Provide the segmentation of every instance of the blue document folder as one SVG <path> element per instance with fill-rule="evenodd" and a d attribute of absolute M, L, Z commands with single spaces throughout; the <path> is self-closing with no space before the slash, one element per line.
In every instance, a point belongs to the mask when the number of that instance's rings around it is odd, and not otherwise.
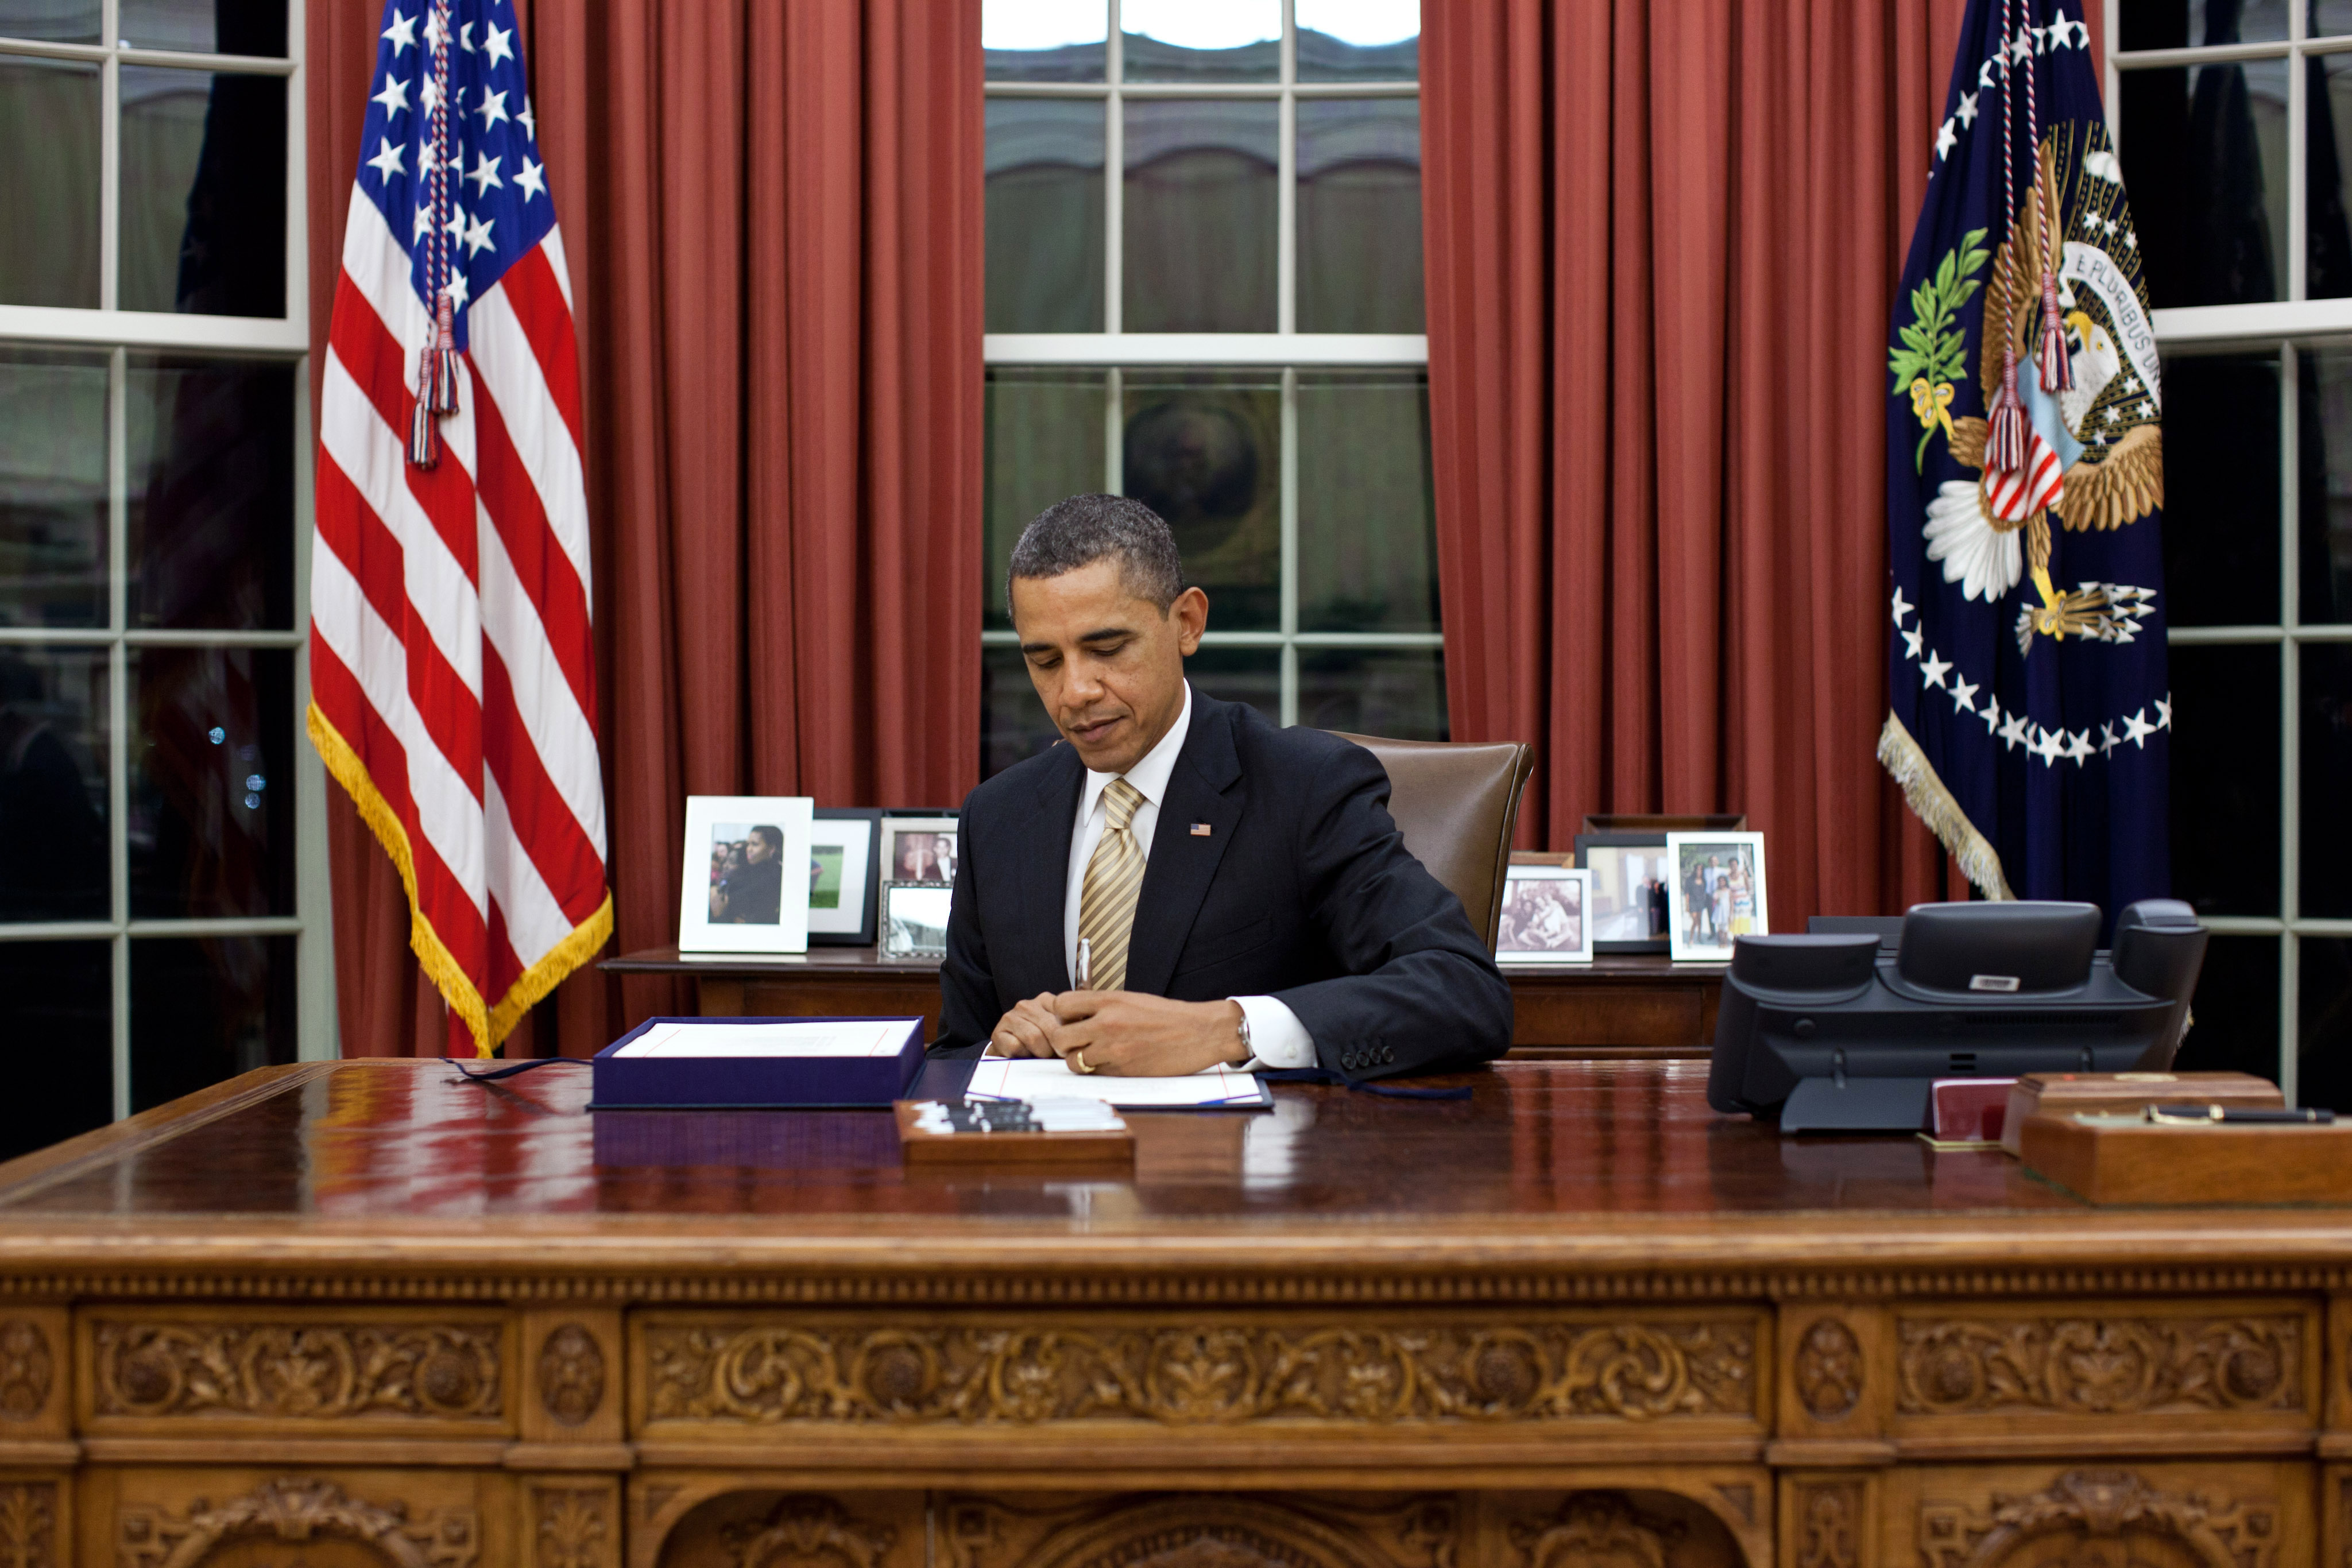
<path fill-rule="evenodd" d="M 654 1018 L 598 1052 L 593 1062 L 593 1111 L 639 1109 L 886 1108 L 903 1095 L 923 1065 L 923 1020 L 919 1018 Z"/>

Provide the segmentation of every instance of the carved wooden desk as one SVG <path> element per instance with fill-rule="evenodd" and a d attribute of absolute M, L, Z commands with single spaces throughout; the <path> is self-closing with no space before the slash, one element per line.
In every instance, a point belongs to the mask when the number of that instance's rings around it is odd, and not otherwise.
<path fill-rule="evenodd" d="M 1507 966 L 1515 1008 L 1514 1050 L 1546 1056 L 1640 1058 L 1705 1057 L 1713 1040 L 1724 965 L 1675 964 L 1659 956 L 1606 956 L 1589 965 Z M 601 968 L 620 974 L 691 975 L 704 1016 L 922 1015 L 935 1031 L 940 1006 L 937 961 L 884 958 L 874 948 L 814 947 L 805 955 L 684 959 L 674 946 L 645 950 L 602 962 Z"/>
<path fill-rule="evenodd" d="M 1285 1086 L 1275 1113 L 1141 1116 L 1132 1178 L 902 1172 L 882 1114 L 591 1118 L 583 1071 L 561 1064 L 485 1087 L 436 1062 L 276 1067 L 0 1168 L 0 1564 L 169 1568 L 652 1568 L 1470 1567 L 1486 1564 L 2295 1568 L 2346 1560 L 2352 1482 L 2352 1213 L 2302 1210 L 2089 1212 L 1994 1155 L 1935 1155 L 1906 1140 L 1792 1143 L 1706 1112 L 1694 1066 L 1516 1061 L 1474 1076 L 1468 1103 L 1415 1103 Z"/>

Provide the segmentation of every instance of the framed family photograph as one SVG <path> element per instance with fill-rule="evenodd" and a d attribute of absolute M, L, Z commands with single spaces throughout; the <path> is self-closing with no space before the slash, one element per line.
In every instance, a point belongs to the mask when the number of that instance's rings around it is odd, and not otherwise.
<path fill-rule="evenodd" d="M 808 939 L 812 946 L 873 946 L 877 939 L 877 890 L 880 879 L 880 826 L 884 814 L 877 809 L 818 809 L 814 813 L 810 847 Z"/>
<path fill-rule="evenodd" d="M 883 883 L 953 883 L 956 863 L 958 820 L 948 816 L 885 816 L 880 822 Z"/>
<path fill-rule="evenodd" d="M 1588 870 L 1553 865 L 1515 863 L 1508 866 L 1497 936 L 1496 962 L 1501 965 L 1591 962 L 1594 952 L 1591 920 L 1591 874 Z"/>
<path fill-rule="evenodd" d="M 943 957 L 945 951 L 952 885 L 942 882 L 893 882 L 884 883 L 881 894 L 882 956 L 891 958 Z"/>
<path fill-rule="evenodd" d="M 1665 955 L 1669 950 L 1666 886 L 1669 878 L 1665 832 L 1660 831 L 1587 831 L 1575 835 L 1576 863 L 1591 873 L 1589 910 L 1596 953 L 1605 955 L 1639 954 Z"/>
<path fill-rule="evenodd" d="M 1667 834 L 1670 878 L 1667 890 L 1672 958 L 1676 961 L 1728 962 L 1737 936 L 1769 933 L 1762 833 L 1759 832 L 1697 832 Z"/>
<path fill-rule="evenodd" d="M 687 803 L 678 944 L 681 953 L 801 953 L 807 949 L 814 804 L 812 798 L 689 797 Z"/>

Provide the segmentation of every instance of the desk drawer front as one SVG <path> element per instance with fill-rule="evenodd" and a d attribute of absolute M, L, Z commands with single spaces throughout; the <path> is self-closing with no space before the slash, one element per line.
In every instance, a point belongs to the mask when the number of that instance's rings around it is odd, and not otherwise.
<path fill-rule="evenodd" d="M 2319 1307 L 2309 1301 L 2221 1300 L 2180 1303 L 2118 1301 L 2003 1306 L 1964 1305 L 1897 1312 L 1893 1338 L 1896 1374 L 1893 1427 L 1910 1452 L 1934 1435 L 2003 1427 L 2030 1441 L 2031 1435 L 2093 1423 L 2111 1431 L 2119 1417 L 2153 1442 L 2169 1431 L 2206 1437 L 2234 1430 L 2247 1435 L 2317 1429 L 2323 1337 Z"/>
<path fill-rule="evenodd" d="M 1270 1425 L 1405 1434 L 1439 1427 L 1690 1426 L 1759 1431 L 1759 1354 L 1769 1341 L 1760 1312 L 1731 1309 L 1632 1314 L 1416 1315 L 1309 1318 L 1281 1314 L 906 1316 L 646 1314 L 632 1322 L 633 1429 L 647 1437 L 730 1437 L 749 1428 L 904 1429 L 911 1426 L 1034 1427 L 1067 1423 L 1147 1429 Z"/>

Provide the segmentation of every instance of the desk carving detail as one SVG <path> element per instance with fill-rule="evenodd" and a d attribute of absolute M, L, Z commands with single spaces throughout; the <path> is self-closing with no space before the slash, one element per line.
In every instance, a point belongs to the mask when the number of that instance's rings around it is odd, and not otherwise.
<path fill-rule="evenodd" d="M 548 1334 L 538 1366 L 541 1405 L 551 1418 L 564 1425 L 576 1427 L 589 1420 L 602 1403 L 605 1380 L 604 1357 L 593 1335 L 583 1324 L 565 1323 Z"/>
<path fill-rule="evenodd" d="M 1744 1319 L 1618 1324 L 1297 1330 L 1247 1325 L 1093 1331 L 1019 1328 L 710 1329 L 662 1325 L 646 1330 L 651 1419 L 761 1423 L 1030 1423 L 1110 1417 L 1189 1426 L 1303 1417 L 1355 1425 L 1442 1420 L 1753 1416 L 1756 1409 L 1753 1322 Z"/>
<path fill-rule="evenodd" d="M 1861 1401 L 1864 1357 L 1853 1330 L 1838 1319 L 1825 1317 L 1813 1323 L 1804 1335 L 1796 1354 L 1794 1368 L 1800 1397 L 1808 1412 L 1817 1420 L 1834 1421 L 1849 1414 Z"/>
<path fill-rule="evenodd" d="M 2303 1407 L 2303 1319 L 2285 1313 L 2273 1316 L 2188 1319 L 1905 1320 L 1900 1326 L 1898 1409 L 1905 1415 L 1949 1415 L 2021 1407 L 2062 1414 L 2114 1415 L 2189 1408 L 2225 1412 L 2290 1411 Z"/>
<path fill-rule="evenodd" d="M 2167 1568 L 2276 1568 L 2277 1515 L 2270 1506 L 2158 1491 L 2136 1474 L 2125 1469 L 2083 1469 L 2066 1472 L 2043 1492 L 2021 1496 L 1995 1494 L 1989 1508 L 1931 1502 L 1921 1508 L 1917 1542 L 1923 1568 L 2101 1568 L 2126 1563 Z"/>
<path fill-rule="evenodd" d="M 1685 1531 L 1674 1521 L 1654 1519 L 1636 1509 L 1621 1494 L 1599 1491 L 1572 1493 L 1548 1521 L 1512 1525 L 1508 1533 L 1525 1568 L 1583 1568 L 1597 1563 L 1638 1565 L 1642 1568 L 1665 1568 L 1671 1550 Z"/>
<path fill-rule="evenodd" d="M 317 1478 L 288 1476 L 267 1481 L 249 1493 L 215 1509 L 199 1499 L 184 1517 L 153 1507 L 126 1507 L 117 1521 L 117 1568 L 194 1568 L 224 1542 L 244 1540 L 299 1543 L 318 1539 L 339 1538 L 365 1543 L 393 1568 L 473 1568 L 478 1557 L 478 1525 L 470 1510 L 446 1510 L 412 1522 L 402 1504 L 380 1505 L 354 1498 L 332 1483 Z"/>
<path fill-rule="evenodd" d="M 831 1500 L 786 1498 L 758 1523 L 728 1531 L 733 1568 L 795 1568 L 821 1564 L 827 1568 L 879 1568 L 898 1537 L 896 1530 L 887 1525 L 872 1525 L 856 1520 Z"/>
<path fill-rule="evenodd" d="M 0 1322 L 0 1418 L 21 1422 L 37 1417 L 47 1405 L 54 1379 L 54 1361 L 46 1333 L 37 1324 L 19 1318 Z"/>
<path fill-rule="evenodd" d="M 501 1415 L 499 1330 L 487 1325 L 436 1326 L 193 1324 L 103 1321 L 96 1327 L 95 1406 L 98 1415 L 143 1417 L 211 1415 L 327 1419 L 367 1416 L 496 1419 Z"/>
<path fill-rule="evenodd" d="M 57 1488 L 49 1483 L 24 1482 L 0 1487 L 0 1563 L 10 1568 L 55 1568 L 57 1562 Z"/>
<path fill-rule="evenodd" d="M 606 1549 L 615 1531 L 609 1497 L 604 1488 L 541 1487 L 535 1489 L 536 1568 L 597 1568 L 606 1560 Z"/>

